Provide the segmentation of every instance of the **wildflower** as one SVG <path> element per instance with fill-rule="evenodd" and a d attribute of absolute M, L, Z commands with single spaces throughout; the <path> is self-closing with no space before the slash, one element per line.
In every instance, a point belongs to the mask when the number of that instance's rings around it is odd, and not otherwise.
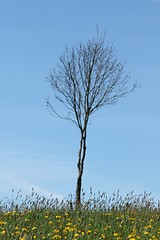
<path fill-rule="evenodd" d="M 114 233 L 113 236 L 116 237 L 118 236 L 118 233 Z"/>
<path fill-rule="evenodd" d="M 37 229 L 38 228 L 34 227 L 32 229 L 33 231 Z"/>
<path fill-rule="evenodd" d="M 0 221 L 0 225 L 3 225 L 8 224 L 6 222 L 2 221 Z"/>
<path fill-rule="evenodd" d="M 21 232 L 17 231 L 15 233 L 17 236 L 21 234 L 19 233 Z"/>
<path fill-rule="evenodd" d="M 1 235 L 5 235 L 6 233 L 6 231 L 4 229 L 1 233 Z"/>
<path fill-rule="evenodd" d="M 66 225 L 66 226 L 70 226 L 71 224 L 69 221 Z"/>
<path fill-rule="evenodd" d="M 16 213 L 16 211 L 14 209 L 12 212 L 12 215 L 15 215 Z"/>
<path fill-rule="evenodd" d="M 136 239 L 134 238 L 134 234 L 131 234 L 127 237 L 131 240 L 132 240 Z"/>
<path fill-rule="evenodd" d="M 4 216 L 7 216 L 11 214 L 11 212 L 8 212 L 4 213 Z"/>
<path fill-rule="evenodd" d="M 54 237 L 53 235 L 53 239 L 59 239 L 63 238 L 59 235 L 55 235 Z"/>
<path fill-rule="evenodd" d="M 27 228 L 22 228 L 22 231 L 27 231 Z"/>
<path fill-rule="evenodd" d="M 87 234 L 90 234 L 91 232 L 91 230 L 89 230 L 88 229 Z"/>
<path fill-rule="evenodd" d="M 56 219 L 61 218 L 61 216 L 60 215 L 56 215 Z"/>
<path fill-rule="evenodd" d="M 104 234 L 101 234 L 101 238 L 105 239 L 106 238 Z"/>
<path fill-rule="evenodd" d="M 79 235 L 80 234 L 76 233 L 75 232 L 74 237 L 78 237 Z"/>

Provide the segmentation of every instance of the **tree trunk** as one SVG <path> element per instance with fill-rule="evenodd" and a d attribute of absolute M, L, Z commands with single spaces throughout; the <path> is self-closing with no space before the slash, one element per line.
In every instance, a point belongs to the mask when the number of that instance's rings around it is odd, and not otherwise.
<path fill-rule="evenodd" d="M 86 127 L 81 133 L 80 145 L 78 157 L 78 162 L 77 166 L 78 170 L 78 175 L 76 189 L 76 208 L 78 208 L 80 206 L 81 202 L 81 196 L 82 182 L 82 178 L 84 166 L 84 161 L 86 154 Z"/>
<path fill-rule="evenodd" d="M 82 182 L 82 175 L 79 175 L 77 179 L 76 194 L 76 208 L 78 208 L 80 206 L 81 202 L 81 196 Z"/>

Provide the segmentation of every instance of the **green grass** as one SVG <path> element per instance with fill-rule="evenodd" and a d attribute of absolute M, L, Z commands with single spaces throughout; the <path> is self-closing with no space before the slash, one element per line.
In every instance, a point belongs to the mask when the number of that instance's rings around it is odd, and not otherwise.
<path fill-rule="evenodd" d="M 83 194 L 82 206 L 77 209 L 75 209 L 74 199 L 72 197 L 59 203 L 58 200 L 47 199 L 32 192 L 31 196 L 27 196 L 24 200 L 19 201 L 20 193 L 14 201 L 10 202 L 0 202 L 0 239 L 15 240 L 48 239 L 83 239 L 98 240 L 102 239 L 111 240 L 134 240 L 143 239 L 156 240 L 160 239 L 160 208 L 159 204 L 155 204 L 151 197 L 145 193 L 139 196 L 134 196 L 132 192 L 123 198 L 118 193 L 109 199 L 103 194 L 99 193 L 98 197 L 91 195 L 88 201 L 85 201 L 85 194 Z"/>

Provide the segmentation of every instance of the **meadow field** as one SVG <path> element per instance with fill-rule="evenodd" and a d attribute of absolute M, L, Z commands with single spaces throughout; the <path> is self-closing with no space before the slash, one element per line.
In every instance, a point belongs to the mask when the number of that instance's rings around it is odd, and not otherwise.
<path fill-rule="evenodd" d="M 19 193 L 16 198 L 10 202 L 6 200 L 6 202 L 0 202 L 0 239 L 11 240 L 19 240 L 44 239 L 48 240 L 53 239 L 65 239 L 76 240 L 81 239 L 96 240 L 100 240 L 104 239 L 109 240 L 136 240 L 140 239 L 145 240 L 160 240 L 160 204 L 155 202 L 149 193 L 136 196 L 132 192 L 128 194 L 123 198 L 120 196 L 119 192 L 108 199 L 105 193 L 100 193 L 97 195 L 91 193 L 89 198 L 85 201 L 85 194 L 83 194 L 82 204 L 79 208 L 75 208 L 74 197 L 71 196 L 60 202 L 56 199 L 48 199 L 33 192 L 20 201 L 17 199 L 22 197 L 20 193 Z"/>

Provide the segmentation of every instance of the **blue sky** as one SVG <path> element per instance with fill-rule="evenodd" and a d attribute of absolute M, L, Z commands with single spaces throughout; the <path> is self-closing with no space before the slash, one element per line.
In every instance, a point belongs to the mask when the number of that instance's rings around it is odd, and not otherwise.
<path fill-rule="evenodd" d="M 160 30 L 159 26 L 160 20 L 160 0 L 83 0 L 79 1 L 71 0 L 66 1 L 62 0 L 14 0 L 0 0 L 0 6 L 0 146 L 0 196 L 2 200 L 5 196 L 12 197 L 11 189 L 17 191 L 21 189 L 24 195 L 31 193 L 32 187 L 38 193 L 48 197 L 51 193 L 60 199 L 67 197 L 70 193 L 74 194 L 77 174 L 77 157 L 79 142 L 79 134 L 74 125 L 50 115 L 46 108 L 45 98 L 53 94 L 47 81 L 45 80 L 51 69 L 56 65 L 59 56 L 63 53 L 65 46 L 69 47 L 80 41 L 84 42 L 96 35 L 96 24 L 102 33 L 106 30 L 107 40 L 117 48 L 117 57 L 122 60 L 127 60 L 126 68 L 131 74 L 131 83 L 137 81 L 141 86 L 138 90 L 127 97 L 122 99 L 115 106 L 107 106 L 96 113 L 91 119 L 88 131 L 87 153 L 83 179 L 84 192 L 89 193 L 89 188 L 93 187 L 93 192 L 106 192 L 109 197 L 119 189 L 121 194 L 124 195 L 133 190 L 136 195 L 146 191 L 152 194 L 156 199 L 160 199 L 160 106 Z"/>

